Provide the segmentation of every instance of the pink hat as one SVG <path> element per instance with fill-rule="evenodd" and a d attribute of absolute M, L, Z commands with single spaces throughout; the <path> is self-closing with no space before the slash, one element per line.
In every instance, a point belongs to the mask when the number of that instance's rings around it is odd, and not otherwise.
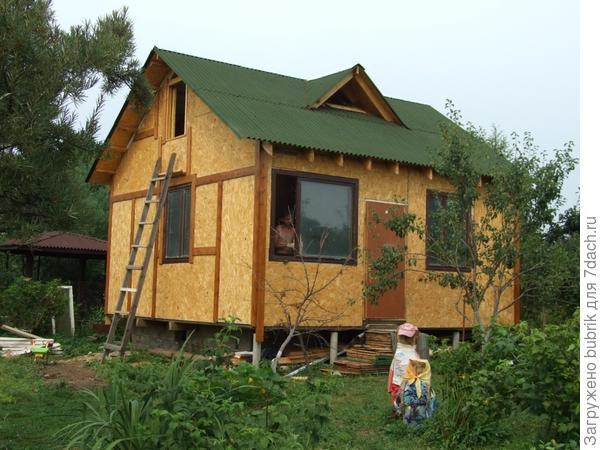
<path fill-rule="evenodd" d="M 418 328 L 414 325 L 410 323 L 402 323 L 398 328 L 398 335 L 401 335 L 409 337 L 413 337 L 418 330 Z"/>

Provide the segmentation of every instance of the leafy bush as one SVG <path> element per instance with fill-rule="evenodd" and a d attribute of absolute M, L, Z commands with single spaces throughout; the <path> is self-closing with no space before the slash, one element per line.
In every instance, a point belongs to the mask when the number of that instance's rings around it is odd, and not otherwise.
<path fill-rule="evenodd" d="M 88 392 L 88 400 L 84 406 L 84 419 L 63 429 L 60 435 L 69 441 L 68 448 L 88 449 L 93 448 L 134 449 L 159 448 L 251 448 L 256 449 L 277 448 L 290 449 L 311 447 L 320 441 L 322 426 L 328 419 L 329 399 L 327 382 L 320 379 L 308 381 L 302 394 L 290 399 L 287 394 L 287 385 L 291 381 L 273 373 L 268 367 L 257 368 L 245 363 L 231 368 L 220 364 L 223 354 L 207 359 L 184 358 L 182 352 L 167 365 L 132 366 L 123 361 L 112 364 L 109 384 L 99 393 Z M 225 344 L 232 339 L 232 333 L 221 333 L 214 338 L 219 341 L 215 351 L 230 351 Z"/>
<path fill-rule="evenodd" d="M 472 342 L 463 343 L 456 349 L 442 348 L 437 351 L 432 362 L 433 369 L 442 380 L 440 394 L 439 409 L 425 430 L 425 437 L 432 443 L 449 448 L 470 448 L 502 442 L 512 433 L 508 418 L 520 412 L 529 412 L 546 417 L 547 428 L 541 432 L 543 439 L 549 442 L 553 439 L 569 443 L 578 439 L 579 386 L 578 337 L 578 314 L 562 325 L 552 325 L 542 329 L 530 329 L 525 322 L 513 327 L 493 327 L 487 337 L 481 332 L 475 332 Z"/>
<path fill-rule="evenodd" d="M 44 331 L 49 328 L 51 317 L 61 314 L 66 306 L 66 298 L 58 280 L 48 282 L 36 281 L 19 276 L 15 281 L 0 293 L 0 321 L 27 330 Z"/>

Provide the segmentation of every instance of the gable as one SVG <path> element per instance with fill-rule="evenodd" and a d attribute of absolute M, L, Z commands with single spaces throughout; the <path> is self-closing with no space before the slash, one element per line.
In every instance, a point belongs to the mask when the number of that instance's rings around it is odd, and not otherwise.
<path fill-rule="evenodd" d="M 432 166 L 433 156 L 440 144 L 439 123 L 449 120 L 428 105 L 384 97 L 360 65 L 313 80 L 306 80 L 243 67 L 160 49 L 154 47 L 144 66 L 146 77 L 156 89 L 168 73 L 174 72 L 239 139 L 253 139 L 311 149 L 423 166 Z M 121 157 L 139 131 L 138 127 L 142 118 L 127 101 L 107 138 L 105 151 L 101 159 L 97 160 L 88 176 L 88 181 L 95 183 L 109 183 Z M 482 173 L 488 173 L 495 160 L 489 152 L 482 151 L 482 156 L 478 161 Z"/>

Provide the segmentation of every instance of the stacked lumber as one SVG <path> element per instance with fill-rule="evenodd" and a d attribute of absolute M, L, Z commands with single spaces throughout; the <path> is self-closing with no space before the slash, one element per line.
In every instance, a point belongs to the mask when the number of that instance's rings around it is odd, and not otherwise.
<path fill-rule="evenodd" d="M 47 346 L 52 354 L 62 354 L 62 350 L 60 344 L 53 341 L 53 339 L 34 339 L 24 338 L 0 337 L 0 357 L 11 357 L 30 353 L 33 345 L 41 347 Z"/>
<path fill-rule="evenodd" d="M 291 350 L 284 356 L 279 359 L 279 365 L 290 365 L 305 364 L 305 356 L 303 350 Z M 307 357 L 309 362 L 322 358 L 329 355 L 329 348 L 312 348 L 307 350 Z"/>
<path fill-rule="evenodd" d="M 346 351 L 346 357 L 337 359 L 332 369 L 342 374 L 355 375 L 385 373 L 387 372 L 393 358 L 393 354 L 392 333 L 396 330 L 367 330 L 365 333 L 365 344 L 353 344 Z"/>

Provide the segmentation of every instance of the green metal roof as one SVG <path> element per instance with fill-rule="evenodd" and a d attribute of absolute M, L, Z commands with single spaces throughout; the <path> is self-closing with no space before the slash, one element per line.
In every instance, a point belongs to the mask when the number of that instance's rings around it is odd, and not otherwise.
<path fill-rule="evenodd" d="M 369 115 L 324 107 L 313 109 L 308 107 L 351 72 L 352 68 L 313 80 L 305 80 L 192 56 L 162 49 L 154 48 L 160 57 L 214 112 L 239 137 L 292 145 L 302 147 L 426 166 L 432 165 L 434 152 L 440 145 L 439 123 L 449 119 L 428 105 L 384 97 L 406 127 Z M 491 163 L 483 155 L 489 152 L 483 151 L 480 164 L 482 170 L 485 174 Z"/>

